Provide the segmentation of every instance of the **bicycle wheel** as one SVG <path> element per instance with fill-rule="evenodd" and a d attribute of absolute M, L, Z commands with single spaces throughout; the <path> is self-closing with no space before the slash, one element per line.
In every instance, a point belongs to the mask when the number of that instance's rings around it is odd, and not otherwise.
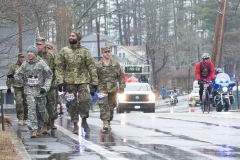
<path fill-rule="evenodd" d="M 208 90 L 206 90 L 205 93 L 205 105 L 206 103 L 205 107 L 205 111 L 209 113 L 210 111 L 210 99 Z"/>
<path fill-rule="evenodd" d="M 203 104 L 202 102 L 201 107 L 203 114 L 205 111 L 205 92 L 203 96 L 202 94 Z"/>

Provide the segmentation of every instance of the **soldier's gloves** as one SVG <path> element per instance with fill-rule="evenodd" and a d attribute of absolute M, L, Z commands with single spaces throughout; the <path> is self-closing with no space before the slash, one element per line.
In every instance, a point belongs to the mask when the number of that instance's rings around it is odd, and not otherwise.
<path fill-rule="evenodd" d="M 94 96 L 94 92 L 98 92 L 97 91 L 98 86 L 96 85 L 91 85 L 92 90 L 91 88 L 90 91 L 91 96 Z"/>
<path fill-rule="evenodd" d="M 64 83 L 62 83 L 58 85 L 58 89 L 60 92 L 65 91 L 66 91 L 66 87 Z"/>
<path fill-rule="evenodd" d="M 90 95 L 93 96 L 94 96 L 94 92 L 90 92 Z"/>
<path fill-rule="evenodd" d="M 29 74 L 28 78 L 32 78 L 34 76 L 30 75 Z"/>
<path fill-rule="evenodd" d="M 124 89 L 120 89 L 119 92 L 119 94 L 123 94 L 124 93 Z"/>
<path fill-rule="evenodd" d="M 39 78 L 37 77 L 39 76 L 34 76 L 35 79 Z"/>
<path fill-rule="evenodd" d="M 199 80 L 198 78 L 198 84 L 202 83 L 201 82 L 200 78 Z"/>
<path fill-rule="evenodd" d="M 9 78 L 14 78 L 13 74 L 10 74 L 6 76 Z"/>
<path fill-rule="evenodd" d="M 46 93 L 46 90 L 43 88 L 40 89 L 40 94 L 42 94 Z"/>
<path fill-rule="evenodd" d="M 11 93 L 11 89 L 9 89 L 11 88 L 7 89 L 7 94 L 10 95 Z"/>

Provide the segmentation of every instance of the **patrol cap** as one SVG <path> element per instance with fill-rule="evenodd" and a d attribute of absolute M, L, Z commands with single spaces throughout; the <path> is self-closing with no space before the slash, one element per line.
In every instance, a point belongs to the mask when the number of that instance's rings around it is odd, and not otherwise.
<path fill-rule="evenodd" d="M 53 45 L 49 44 L 46 44 L 46 47 L 51 50 L 53 50 Z"/>
<path fill-rule="evenodd" d="M 45 38 L 41 37 L 37 37 L 39 38 L 36 38 L 36 44 L 41 44 L 45 43 Z"/>
<path fill-rule="evenodd" d="M 24 57 L 26 56 L 22 53 L 19 53 L 18 55 L 18 59 L 20 57 Z"/>
<path fill-rule="evenodd" d="M 109 46 L 105 46 L 101 48 L 102 53 L 109 51 L 110 51 L 110 47 Z"/>

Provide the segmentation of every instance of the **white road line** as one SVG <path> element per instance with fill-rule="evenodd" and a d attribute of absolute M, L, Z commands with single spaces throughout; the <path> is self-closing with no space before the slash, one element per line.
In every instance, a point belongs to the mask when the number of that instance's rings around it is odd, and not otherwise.
<path fill-rule="evenodd" d="M 76 135 L 64 128 L 58 125 L 57 126 L 58 130 L 60 131 L 71 138 L 72 139 L 73 139 L 78 142 L 79 142 L 80 147 L 81 149 L 81 145 L 82 146 L 86 147 L 92 150 L 101 155 L 109 160 L 130 160 L 128 159 L 123 157 L 118 153 L 111 151 L 109 151 L 103 148 L 102 147 L 91 142 L 86 140 L 80 136 Z"/>

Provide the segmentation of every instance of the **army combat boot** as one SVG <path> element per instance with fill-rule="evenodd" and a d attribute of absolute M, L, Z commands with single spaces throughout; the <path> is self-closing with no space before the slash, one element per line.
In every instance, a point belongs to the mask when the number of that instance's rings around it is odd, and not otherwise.
<path fill-rule="evenodd" d="M 42 131 L 40 127 L 38 127 L 36 134 L 37 136 L 41 136 L 42 135 Z"/>
<path fill-rule="evenodd" d="M 23 124 L 25 125 L 29 124 L 27 122 L 27 120 L 23 120 Z"/>
<path fill-rule="evenodd" d="M 82 118 L 82 127 L 84 128 L 85 132 L 88 132 L 86 133 L 90 132 L 90 129 L 87 123 L 86 118 Z"/>
<path fill-rule="evenodd" d="M 47 123 L 45 121 L 42 129 L 42 134 L 47 134 Z"/>
<path fill-rule="evenodd" d="M 19 119 L 18 118 L 18 123 L 16 124 L 20 125 L 23 125 L 23 120 Z"/>
<path fill-rule="evenodd" d="M 108 125 L 109 127 L 108 121 L 103 121 L 103 128 L 104 130 L 108 130 Z"/>
<path fill-rule="evenodd" d="M 36 131 L 33 131 L 31 134 L 30 138 L 36 138 L 37 134 L 36 136 Z"/>
<path fill-rule="evenodd" d="M 78 134 L 79 127 L 78 126 L 78 122 L 73 122 L 74 126 L 72 133 L 74 134 Z"/>
<path fill-rule="evenodd" d="M 53 118 L 50 122 L 51 126 L 51 129 L 57 129 L 57 128 L 54 123 L 55 120 Z"/>

